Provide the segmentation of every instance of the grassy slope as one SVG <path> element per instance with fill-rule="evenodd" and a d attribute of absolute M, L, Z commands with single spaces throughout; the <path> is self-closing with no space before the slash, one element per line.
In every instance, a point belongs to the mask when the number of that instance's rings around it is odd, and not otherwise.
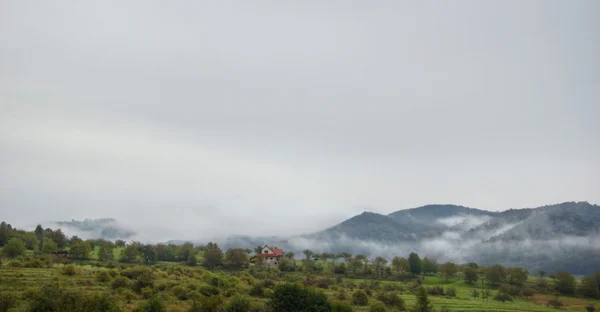
<path fill-rule="evenodd" d="M 53 284 L 60 283 L 60 287 L 75 288 L 92 293 L 113 293 L 109 283 L 101 283 L 95 280 L 95 272 L 103 269 L 87 265 L 78 265 L 76 276 L 65 276 L 61 274 L 61 265 L 56 265 L 52 268 L 9 268 L 5 266 L 0 269 L 0 289 L 21 292 L 29 288 L 45 284 Z M 432 302 L 438 310 L 444 307 L 454 311 L 556 311 L 545 305 L 547 300 L 553 297 L 549 295 L 536 295 L 531 300 L 525 299 L 519 299 L 512 303 L 500 303 L 491 299 L 487 302 L 483 302 L 479 299 L 474 301 L 471 295 L 472 286 L 459 279 L 446 280 L 442 278 L 427 276 L 424 283 L 426 286 L 441 285 L 445 287 L 454 287 L 457 292 L 457 297 L 452 299 L 434 296 L 429 296 Z M 600 307 L 600 300 L 593 300 L 570 297 L 561 297 L 568 311 L 583 311 L 585 306 L 592 303 Z M 175 277 L 159 273 L 156 284 L 168 282 L 180 284 L 190 283 L 198 283 L 196 279 L 185 277 Z M 171 311 L 181 311 L 190 305 L 189 301 L 179 301 L 174 298 L 166 303 Z M 406 292 L 400 296 L 405 300 L 407 308 L 414 305 L 414 296 Z M 140 298 L 138 298 L 128 303 L 123 302 L 125 310 L 133 310 Z M 364 281 L 369 282 L 369 280 L 357 279 L 344 279 L 345 282 L 351 282 L 357 285 Z M 333 300 L 338 291 L 332 288 L 325 291 Z M 407 290 L 409 283 L 384 281 L 383 284 L 391 283 L 401 285 Z M 353 306 L 354 311 L 368 311 L 370 307 L 361 307 Z M 20 303 L 21 308 L 27 305 L 23 298 Z M 321 278 L 325 276 L 311 275 L 315 279 Z M 370 298 L 370 302 L 376 302 L 375 298 Z M 242 282 L 242 287 L 250 287 Z M 350 289 L 344 289 L 349 295 Z M 531 277 L 532 282 L 537 278 Z"/>

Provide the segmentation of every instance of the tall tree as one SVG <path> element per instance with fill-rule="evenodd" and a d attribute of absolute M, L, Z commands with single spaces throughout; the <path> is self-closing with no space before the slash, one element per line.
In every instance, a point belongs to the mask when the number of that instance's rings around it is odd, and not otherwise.
<path fill-rule="evenodd" d="M 41 225 L 38 224 L 36 227 L 34 232 L 37 238 L 39 245 L 38 250 L 42 250 L 43 245 L 44 231 L 44 230 Z"/>
<path fill-rule="evenodd" d="M 469 266 L 463 270 L 463 272 L 465 281 L 470 284 L 477 281 L 478 279 L 478 273 L 476 268 Z"/>
<path fill-rule="evenodd" d="M 600 296 L 600 292 L 598 287 L 598 283 L 595 275 L 589 275 L 591 276 L 586 276 L 582 278 L 578 288 L 578 293 L 582 296 L 588 298 L 599 298 Z"/>
<path fill-rule="evenodd" d="M 91 251 L 91 248 L 88 242 L 82 241 L 83 242 L 78 242 L 74 244 L 72 244 L 69 253 L 72 258 L 79 259 L 79 260 L 88 259 Z"/>
<path fill-rule="evenodd" d="M 446 262 L 448 263 L 444 263 L 441 267 L 441 272 L 443 276 L 447 279 L 452 278 L 455 276 L 458 271 L 458 267 L 455 263 L 451 262 Z"/>
<path fill-rule="evenodd" d="M 257 254 L 262 252 L 263 246 L 259 245 L 254 248 L 254 252 L 257 253 Z"/>
<path fill-rule="evenodd" d="M 366 255 L 362 254 L 357 254 L 355 257 L 356 260 L 362 261 L 364 266 L 363 267 L 363 273 L 365 273 L 366 275 L 368 264 L 368 257 Z"/>
<path fill-rule="evenodd" d="M 127 243 L 123 240 L 119 239 L 115 241 L 115 246 L 118 248 L 124 248 L 126 244 Z"/>
<path fill-rule="evenodd" d="M 9 238 L 10 231 L 9 226 L 6 222 L 2 221 L 0 224 L 0 246 L 3 246 L 8 242 Z"/>
<path fill-rule="evenodd" d="M 439 269 L 439 265 L 436 260 L 425 257 L 421 261 L 422 272 L 426 274 L 433 274 L 437 273 Z"/>
<path fill-rule="evenodd" d="M 420 274 L 422 269 L 421 264 L 421 260 L 418 254 L 417 254 L 413 252 L 409 256 L 409 260 L 408 258 L 410 270 L 413 275 L 418 275 Z"/>
<path fill-rule="evenodd" d="M 529 274 L 527 270 L 523 268 L 518 267 L 514 267 L 512 268 L 508 268 L 507 271 L 508 279 L 509 283 L 514 285 L 521 286 L 526 282 Z"/>
<path fill-rule="evenodd" d="M 566 271 L 562 270 L 554 273 L 553 275 L 555 282 L 555 286 L 557 291 L 562 294 L 575 294 L 575 289 L 576 281 L 573 275 Z"/>
<path fill-rule="evenodd" d="M 244 249 L 238 248 L 232 248 L 227 251 L 225 256 L 227 265 L 236 268 L 242 268 L 248 265 L 248 256 Z"/>
<path fill-rule="evenodd" d="M 204 258 L 203 265 L 209 268 L 209 270 L 213 270 L 216 266 L 222 265 L 223 259 L 223 253 L 216 243 L 213 243 L 209 242 L 206 247 L 204 251 Z"/>
<path fill-rule="evenodd" d="M 363 267 L 363 260 L 357 257 L 352 257 L 349 262 L 349 266 L 355 276 L 356 275 L 357 271 Z"/>
<path fill-rule="evenodd" d="M 305 254 L 304 265 L 305 271 L 310 271 L 312 259 L 314 254 L 311 250 L 307 249 L 303 251 L 304 256 Z"/>
<path fill-rule="evenodd" d="M 109 262 L 114 261 L 114 249 L 115 245 L 109 242 L 108 241 L 107 243 L 100 245 L 98 253 L 98 260 L 102 262 Z"/>
<path fill-rule="evenodd" d="M 67 238 L 60 228 L 50 233 L 48 233 L 47 237 L 53 240 L 56 244 L 58 249 L 63 249 L 66 247 L 67 243 Z"/>
<path fill-rule="evenodd" d="M 497 264 L 486 268 L 485 272 L 486 274 L 486 279 L 492 283 L 492 284 L 501 283 L 505 281 L 506 279 L 506 275 L 507 275 L 505 267 L 501 265 Z"/>
<path fill-rule="evenodd" d="M 400 274 L 410 272 L 410 268 L 408 260 L 405 258 L 395 256 L 392 260 L 392 267 L 397 274 Z"/>
<path fill-rule="evenodd" d="M 44 244 L 39 244 L 38 238 L 37 237 L 35 233 L 29 232 L 27 232 L 21 235 L 23 242 L 28 250 L 35 250 Z"/>
<path fill-rule="evenodd" d="M 383 277 L 385 267 L 388 261 L 384 258 L 379 256 L 380 257 L 376 257 L 373 261 L 373 266 L 374 266 L 378 276 Z"/>
<path fill-rule="evenodd" d="M 150 265 L 156 263 L 157 259 L 157 255 L 155 249 L 153 248 L 155 247 L 150 244 L 144 244 L 139 248 L 143 264 Z"/>
<path fill-rule="evenodd" d="M 134 263 L 138 262 L 139 251 L 136 245 L 132 243 L 132 244 L 125 245 L 127 246 L 121 251 L 121 253 L 119 261 L 127 263 Z"/>
<path fill-rule="evenodd" d="M 44 243 L 43 246 L 42 252 L 50 254 L 55 253 L 58 251 L 58 247 L 57 245 L 52 239 L 46 238 Z"/>

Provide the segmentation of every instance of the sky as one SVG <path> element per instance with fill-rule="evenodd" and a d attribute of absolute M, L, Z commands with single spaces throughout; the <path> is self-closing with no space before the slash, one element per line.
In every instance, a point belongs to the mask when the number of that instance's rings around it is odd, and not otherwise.
<path fill-rule="evenodd" d="M 41 221 L 112 217 L 144 231 L 158 233 L 166 239 L 190 239 L 213 235 L 293 235 L 321 230 L 366 210 L 383 213 L 435 203 L 449 203 L 495 211 L 574 201 L 600 202 L 600 2 L 596 1 L 250 1 L 55 1 L 1 0 L 0 5 L 0 218 L 24 227 Z"/>

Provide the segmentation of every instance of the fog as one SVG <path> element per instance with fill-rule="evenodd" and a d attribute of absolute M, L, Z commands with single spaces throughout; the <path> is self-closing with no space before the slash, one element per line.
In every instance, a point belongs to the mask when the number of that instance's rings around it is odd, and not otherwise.
<path fill-rule="evenodd" d="M 450 203 L 495 211 L 577 200 L 600 202 L 600 122 L 600 22 L 598 1 L 463 1 L 456 3 L 395 1 L 323 2 L 220 1 L 216 2 L 168 1 L 35 2 L 24 0 L 6 0 L 0 2 L 0 218 L 22 228 L 64 220 L 111 217 L 145 241 L 224 239 L 231 235 L 296 237 L 327 228 L 365 210 L 383 213 L 435 203 Z M 442 255 L 452 232 L 439 241 L 431 241 L 420 247 Z M 298 247 L 314 244 L 372 244 L 344 239 L 334 242 L 310 242 L 299 238 L 293 241 Z M 450 225 L 462 220 L 444 220 Z"/>

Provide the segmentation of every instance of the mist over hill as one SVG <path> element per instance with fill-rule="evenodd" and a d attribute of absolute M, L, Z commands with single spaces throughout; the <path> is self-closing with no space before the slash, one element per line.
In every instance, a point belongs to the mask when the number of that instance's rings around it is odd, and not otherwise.
<path fill-rule="evenodd" d="M 463 263 L 473 261 L 483 265 L 499 263 L 509 266 L 516 265 L 524 267 L 533 272 L 538 269 L 549 271 L 565 269 L 576 274 L 584 274 L 600 270 L 600 211 L 600 206 L 584 202 L 567 202 L 535 208 L 513 209 L 500 212 L 494 212 L 454 205 L 428 205 L 421 207 L 396 211 L 387 215 L 365 212 L 348 219 L 332 227 L 316 233 L 289 237 L 237 235 L 222 237 L 200 237 L 190 240 L 198 244 L 204 244 L 209 241 L 217 241 L 224 249 L 235 247 L 251 248 L 257 245 L 269 244 L 294 252 L 300 256 L 303 250 L 309 249 L 315 252 L 345 252 L 366 254 L 370 257 L 382 256 L 389 259 L 395 256 L 406 256 L 411 252 L 417 252 L 422 256 L 436 259 L 440 262 L 452 261 Z M 55 223 L 67 233 L 88 238 L 144 240 L 145 231 L 136 231 L 113 219 L 82 220 Z M 167 242 L 178 244 L 186 240 L 173 240 Z"/>

